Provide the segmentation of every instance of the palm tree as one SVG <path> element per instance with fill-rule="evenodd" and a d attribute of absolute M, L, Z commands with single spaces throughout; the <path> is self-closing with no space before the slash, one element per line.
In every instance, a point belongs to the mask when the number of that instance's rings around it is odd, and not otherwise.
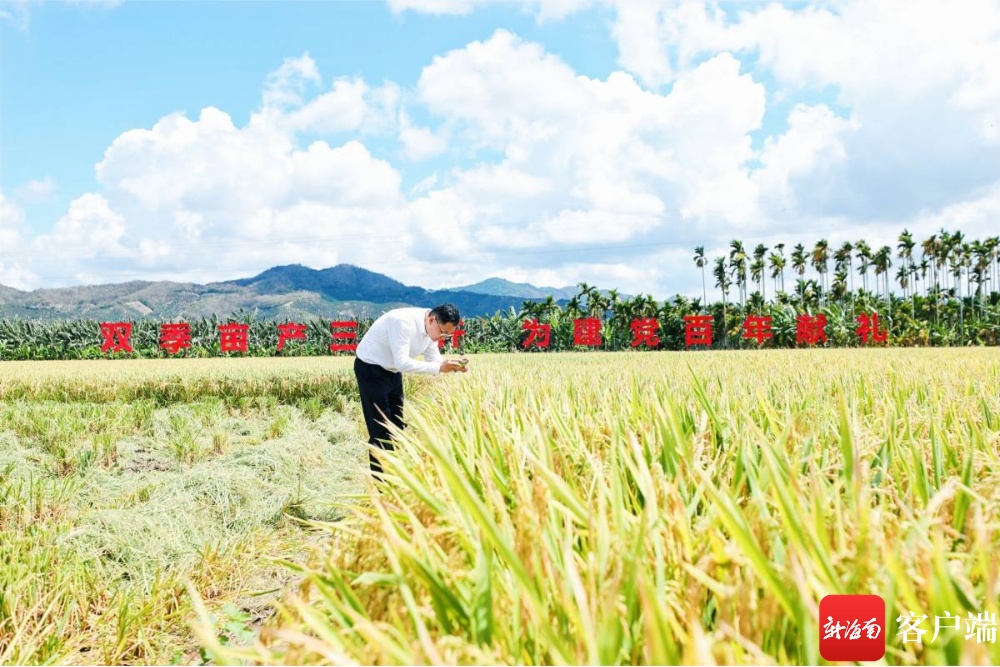
<path fill-rule="evenodd" d="M 935 325 L 939 325 L 939 306 L 941 286 L 939 270 L 941 265 L 942 243 L 936 234 L 933 234 L 921 243 L 923 257 L 921 266 L 928 265 L 931 271 L 932 276 L 933 288 L 925 283 L 926 295 L 935 294 L 934 303 L 935 321 Z"/>
<path fill-rule="evenodd" d="M 650 294 L 642 295 L 641 294 L 635 298 L 636 305 L 635 316 L 642 317 L 655 317 L 660 307 L 657 301 Z"/>
<path fill-rule="evenodd" d="M 730 267 L 736 278 L 738 288 L 740 292 L 740 298 L 741 312 L 745 305 L 746 286 L 747 276 L 747 256 L 741 241 L 737 240 L 733 240 L 730 245 Z"/>
<path fill-rule="evenodd" d="M 569 320 L 577 319 L 582 316 L 583 312 L 581 306 L 581 301 L 579 295 L 575 295 L 568 300 L 565 308 L 565 312 Z"/>
<path fill-rule="evenodd" d="M 831 287 L 831 293 L 835 300 L 839 300 L 843 304 L 846 299 L 847 293 L 847 287 L 848 271 L 846 267 L 840 267 L 835 270 L 834 278 Z"/>
<path fill-rule="evenodd" d="M 761 295 L 763 299 L 765 290 L 764 285 L 764 275 L 765 263 L 763 258 L 759 259 L 754 259 L 750 266 L 750 273 L 752 278 L 758 287 L 757 293 Z"/>
<path fill-rule="evenodd" d="M 707 294 L 705 278 L 705 267 L 707 263 L 707 259 L 704 253 L 704 246 L 697 246 L 695 249 L 694 261 L 697 267 L 701 269 L 703 284 L 703 301 L 707 306 Z"/>
<path fill-rule="evenodd" d="M 980 317 L 985 317 L 985 310 L 983 304 L 983 287 L 984 283 L 989 281 L 989 277 L 990 257 L 985 244 L 977 239 L 971 245 L 971 250 L 975 257 L 975 261 L 971 268 L 971 275 L 976 283 L 975 298 L 980 304 Z"/>
<path fill-rule="evenodd" d="M 820 278 L 820 285 L 822 291 L 826 286 L 826 276 L 828 269 L 828 260 L 829 256 L 828 247 L 828 240 L 822 239 L 816 243 L 812 253 L 812 264 L 818 273 Z"/>
<path fill-rule="evenodd" d="M 621 302 L 620 295 L 617 289 L 613 288 L 607 291 L 607 297 L 605 305 L 606 309 L 610 311 L 609 326 L 611 330 L 611 340 L 610 344 L 613 350 L 617 339 L 617 332 L 620 328 L 615 325 L 619 324 L 616 318 L 621 308 Z"/>
<path fill-rule="evenodd" d="M 800 280 L 804 275 L 807 264 L 807 260 L 804 247 L 801 243 L 796 245 L 791 256 L 793 270 L 800 276 Z"/>
<path fill-rule="evenodd" d="M 518 319 L 524 318 L 531 319 L 536 319 L 541 313 L 542 303 L 531 300 L 524 300 L 521 309 L 517 315 Z"/>
<path fill-rule="evenodd" d="M 791 255 L 793 271 L 800 277 L 796 279 L 796 292 L 800 297 L 800 301 L 802 301 L 802 296 L 805 283 L 804 278 L 808 260 L 805 249 L 803 244 L 800 243 L 795 246 Z"/>
<path fill-rule="evenodd" d="M 819 299 L 818 299 L 821 288 L 817 281 L 811 279 L 807 280 L 800 278 L 796 280 L 796 294 L 803 309 L 814 311 L 818 309 Z"/>
<path fill-rule="evenodd" d="M 918 292 L 918 284 L 921 280 L 919 268 L 919 265 L 911 260 L 909 271 L 908 270 L 910 284 L 912 289 L 913 312 L 916 313 L 916 299 Z"/>
<path fill-rule="evenodd" d="M 580 291 L 578 295 L 581 306 L 581 317 L 585 314 L 590 318 L 597 304 L 594 302 L 600 298 L 599 289 L 595 286 L 591 286 L 585 282 L 581 282 L 577 285 Z M 584 299 L 586 310 L 582 310 Z"/>
<path fill-rule="evenodd" d="M 989 238 L 984 242 L 989 253 L 993 284 L 995 287 L 1000 281 L 1000 236 L 995 236 Z"/>
<path fill-rule="evenodd" d="M 933 234 L 921 242 L 922 254 L 922 261 L 927 262 L 931 270 L 931 281 L 936 284 L 938 280 L 937 276 L 936 257 L 938 243 L 937 239 L 937 235 Z"/>
<path fill-rule="evenodd" d="M 942 228 L 939 233 L 935 256 L 937 263 L 937 268 L 942 279 L 942 287 L 947 289 L 948 285 L 947 282 L 948 272 L 943 270 L 949 265 L 949 257 L 952 252 L 952 244 L 950 232 Z"/>
<path fill-rule="evenodd" d="M 950 264 L 955 285 L 959 298 L 961 298 L 962 291 L 961 278 L 964 264 L 964 235 L 960 230 L 950 235 L 949 240 L 949 252 Z"/>
<path fill-rule="evenodd" d="M 900 264 L 897 270 L 895 278 L 899 283 L 906 295 L 910 282 L 909 283 L 910 273 L 905 263 L 904 264 Z"/>
<path fill-rule="evenodd" d="M 949 250 L 948 255 L 953 278 L 955 290 L 959 301 L 960 338 L 964 343 L 964 301 L 962 297 L 961 274 L 965 262 L 964 251 L 964 235 L 961 231 L 957 231 L 949 236 L 948 241 Z"/>
<path fill-rule="evenodd" d="M 973 257 L 974 251 L 973 246 L 969 243 L 963 243 L 961 246 L 961 266 L 965 268 L 966 288 L 966 298 L 970 298 L 972 294 L 971 287 L 971 269 L 973 265 Z"/>
<path fill-rule="evenodd" d="M 871 264 L 873 258 L 871 250 L 867 242 L 863 239 L 856 242 L 855 246 L 855 250 L 860 263 L 859 268 L 859 272 L 862 276 L 863 282 L 863 289 L 868 292 L 867 281 L 867 275 L 868 269 Z"/>
<path fill-rule="evenodd" d="M 957 234 L 951 237 L 951 242 L 948 253 L 948 260 L 950 272 L 952 279 L 952 285 L 959 299 L 962 295 L 962 289 L 961 280 L 963 259 L 962 252 L 962 246 L 955 241 Z"/>
<path fill-rule="evenodd" d="M 783 252 L 785 245 L 784 243 L 779 243 L 775 245 L 776 253 L 772 252 L 769 258 L 770 265 L 772 269 L 772 277 L 776 280 L 779 274 L 781 278 L 781 291 L 785 290 L 784 277 L 784 271 L 786 264 L 785 257 Z M 775 291 L 778 292 L 778 286 L 776 281 L 775 286 Z"/>
<path fill-rule="evenodd" d="M 884 275 L 885 298 L 890 308 L 891 314 L 891 300 L 889 294 L 889 270 L 892 265 L 892 250 L 890 246 L 882 246 L 875 254 L 873 258 L 876 277 L 880 275 Z"/>
<path fill-rule="evenodd" d="M 781 290 L 784 291 L 784 282 L 783 277 L 785 265 L 785 260 L 784 256 L 774 252 L 769 254 L 769 265 L 771 269 L 771 276 L 774 281 L 775 292 L 779 292 L 778 283 L 778 277 L 781 276 Z"/>
<path fill-rule="evenodd" d="M 727 273 L 725 257 L 718 257 L 715 261 L 715 266 L 713 272 L 716 279 L 716 286 L 720 288 L 722 294 L 723 306 L 723 327 L 725 340 L 728 341 L 727 304 L 727 297 L 730 284 L 729 274 Z"/>
<path fill-rule="evenodd" d="M 903 260 L 904 273 L 908 272 L 912 265 L 912 254 L 915 243 L 910 232 L 904 228 L 903 232 L 899 236 L 897 248 L 898 252 L 898 257 Z M 908 296 L 907 287 L 904 287 L 904 298 Z"/>
<path fill-rule="evenodd" d="M 850 289 L 853 293 L 853 255 L 854 245 L 849 241 L 845 241 L 839 249 L 835 252 L 834 259 L 840 263 L 841 268 L 846 268 L 850 283 Z"/>
<path fill-rule="evenodd" d="M 540 313 L 544 316 L 549 317 L 560 310 L 560 308 L 552 295 L 547 295 L 540 305 Z"/>
<path fill-rule="evenodd" d="M 844 285 L 838 290 L 835 285 L 832 289 L 835 299 L 840 301 L 846 308 L 846 296 L 850 292 L 853 301 L 853 275 L 851 263 L 853 249 L 853 245 L 848 241 L 834 252 L 834 271 L 835 275 L 844 273 L 845 277 Z M 848 278 L 851 283 L 851 288 L 848 293 L 847 282 Z"/>
<path fill-rule="evenodd" d="M 754 259 L 754 265 L 758 265 L 757 273 L 755 279 L 757 280 L 759 289 L 761 290 L 762 296 L 766 302 L 766 287 L 764 283 L 765 256 L 767 255 L 768 248 L 762 244 L 758 244 L 755 248 L 753 255 Z"/>
<path fill-rule="evenodd" d="M 587 306 L 589 317 L 603 320 L 608 310 L 610 303 L 610 299 L 602 293 L 599 289 L 595 288 L 588 299 Z"/>

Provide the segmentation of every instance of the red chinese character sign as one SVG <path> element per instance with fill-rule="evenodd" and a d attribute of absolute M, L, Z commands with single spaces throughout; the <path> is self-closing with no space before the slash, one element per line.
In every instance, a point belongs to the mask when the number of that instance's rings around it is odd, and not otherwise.
<path fill-rule="evenodd" d="M 696 346 L 712 346 L 712 335 L 713 315 L 688 315 L 683 317 L 685 325 L 685 343 L 687 347 Z"/>
<path fill-rule="evenodd" d="M 884 329 L 879 331 L 879 318 L 878 313 L 862 313 L 857 319 L 858 325 L 857 334 L 863 344 L 874 343 L 881 343 L 886 341 L 888 337 L 888 331 Z"/>
<path fill-rule="evenodd" d="M 458 350 L 460 345 L 460 338 L 466 333 L 463 328 L 464 324 L 464 321 L 460 321 L 458 325 L 450 337 L 451 339 L 451 344 L 453 349 Z M 444 348 L 446 336 L 442 335 L 438 342 L 439 350 Z"/>
<path fill-rule="evenodd" d="M 241 352 L 246 353 L 248 350 L 248 338 L 249 324 L 230 323 L 228 324 L 218 325 L 220 336 L 220 352 Z"/>
<path fill-rule="evenodd" d="M 160 347 L 165 350 L 170 354 L 176 354 L 182 349 L 191 348 L 191 341 L 190 324 L 186 322 L 178 323 L 162 323 L 160 329 Z"/>
<path fill-rule="evenodd" d="M 771 329 L 773 318 L 769 316 L 748 316 L 744 322 L 744 338 L 754 340 L 760 345 L 766 340 L 773 338 L 773 333 Z"/>
<path fill-rule="evenodd" d="M 282 351 L 287 341 L 292 340 L 306 340 L 306 325 L 292 322 L 278 325 L 279 339 L 277 345 L 277 350 Z"/>
<path fill-rule="evenodd" d="M 614 332 L 610 347 L 619 348 L 625 343 L 620 336 L 627 320 L 614 319 L 606 321 L 598 317 L 586 316 L 572 320 L 572 346 L 595 348 L 606 345 L 605 333 Z M 790 330 L 783 324 L 773 331 L 773 317 L 750 314 L 744 319 L 742 337 L 763 347 L 777 344 L 783 347 L 790 344 Z M 795 346 L 811 346 L 827 344 L 828 315 L 803 313 L 796 316 Z M 133 353 L 131 338 L 134 324 L 127 322 L 100 322 L 101 351 L 105 353 Z M 193 341 L 191 325 L 185 322 L 166 322 L 159 325 L 159 347 L 170 355 L 178 355 L 180 351 L 202 343 Z M 714 316 L 709 314 L 693 314 L 683 316 L 685 347 L 713 347 Z M 660 348 L 664 341 L 660 336 L 664 327 L 657 317 L 633 317 L 629 324 L 632 348 L 644 346 L 648 349 Z M 876 312 L 859 314 L 856 331 L 860 345 L 889 344 L 889 327 Z M 519 345 L 524 349 L 550 349 L 553 344 L 552 325 L 532 318 L 520 322 L 524 336 Z M 358 320 L 330 321 L 331 352 L 356 352 L 358 336 Z M 218 325 L 220 351 L 247 353 L 249 349 L 249 324 L 231 323 Z M 306 341 L 310 325 L 294 322 L 277 323 L 277 353 L 287 353 L 286 348 L 292 341 Z M 458 349 L 465 334 L 464 321 L 453 332 L 438 339 L 438 346 L 443 349 L 449 340 L 453 348 Z M 830 335 L 840 342 L 844 327 L 850 319 L 838 317 L 835 322 L 836 328 Z M 557 347 L 564 348 L 568 341 L 559 338 Z M 668 346 L 674 348 L 671 331 Z"/>
<path fill-rule="evenodd" d="M 797 329 L 796 340 L 797 344 L 814 345 L 823 342 L 827 342 L 825 329 L 827 322 L 826 314 L 821 313 L 814 316 L 804 313 L 797 318 Z"/>
<path fill-rule="evenodd" d="M 660 324 L 656 318 L 634 318 L 631 323 L 631 329 L 633 336 L 631 344 L 632 347 L 637 347 L 644 344 L 648 347 L 655 347 L 659 345 L 660 340 L 658 335 Z"/>
<path fill-rule="evenodd" d="M 100 333 L 102 337 L 102 341 L 101 352 L 121 352 L 132 353 L 132 348 L 130 342 L 130 338 L 132 330 L 132 324 L 128 322 L 115 322 L 111 323 L 100 323 Z"/>
<path fill-rule="evenodd" d="M 331 338 L 335 341 L 329 345 L 330 352 L 351 351 L 357 350 L 357 321 L 333 321 L 330 323 L 331 331 Z"/>
<path fill-rule="evenodd" d="M 551 325 L 547 323 L 539 323 L 536 318 L 525 321 L 522 325 L 522 330 L 526 331 L 527 335 L 522 344 L 523 349 L 528 349 L 533 346 L 544 349 L 549 347 L 551 335 Z"/>
<path fill-rule="evenodd" d="M 584 346 L 600 346 L 602 342 L 601 331 L 601 320 L 598 318 L 588 318 L 574 319 L 574 331 L 573 344 Z"/>

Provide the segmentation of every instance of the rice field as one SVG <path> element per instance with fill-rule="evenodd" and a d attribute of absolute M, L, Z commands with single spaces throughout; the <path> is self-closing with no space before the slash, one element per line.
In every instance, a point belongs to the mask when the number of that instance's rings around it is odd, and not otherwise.
<path fill-rule="evenodd" d="M 944 628 L 933 638 L 935 617 L 997 614 L 1000 587 L 1000 355 L 992 348 L 478 355 L 468 374 L 408 382 L 407 423 L 380 490 L 365 482 L 363 435 L 346 358 L 136 362 L 0 365 L 0 530 L 0 663 L 28 662 L 298 664 L 306 663 L 659 664 L 820 664 L 818 604 L 827 593 L 875 593 L 886 600 L 887 664 L 1000 664 L 1000 644 Z M 921 642 L 904 642 L 896 619 L 911 612 L 927 615 Z"/>
<path fill-rule="evenodd" d="M 359 474 L 366 452 L 357 439 L 343 359 L 297 360 L 198 360 L 97 362 L 7 362 L 0 369 L 0 664 L 201 664 L 205 658 L 189 623 L 193 613 L 188 587 L 198 591 L 220 619 L 245 635 L 272 613 L 272 602 L 295 576 L 272 559 L 300 560 L 324 540 L 322 533 L 302 526 L 303 518 L 334 520 L 343 514 L 342 504 L 361 489 Z"/>

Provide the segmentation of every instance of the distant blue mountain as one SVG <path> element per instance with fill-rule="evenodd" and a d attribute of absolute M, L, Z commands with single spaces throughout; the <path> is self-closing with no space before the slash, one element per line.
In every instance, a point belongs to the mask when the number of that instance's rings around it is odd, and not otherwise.
<path fill-rule="evenodd" d="M 404 304 L 433 307 L 442 303 L 454 303 L 463 315 L 471 317 L 494 314 L 498 311 L 505 311 L 512 307 L 518 310 L 527 298 L 538 299 L 543 297 L 494 294 L 463 289 L 433 290 L 407 285 L 381 274 L 348 264 L 341 264 L 330 268 L 318 270 L 298 265 L 292 265 L 273 267 L 252 278 L 229 281 L 230 284 L 248 288 L 260 294 L 277 294 L 301 291 L 316 293 L 330 300 L 337 301 L 367 302 L 373 304 Z"/>
<path fill-rule="evenodd" d="M 526 283 L 516 283 L 500 278 L 490 278 L 481 282 L 466 286 L 451 288 L 455 291 L 460 291 L 501 296 L 510 296 L 525 299 L 543 299 L 550 295 L 557 301 L 571 298 L 579 293 L 578 287 L 572 286 L 560 288 L 544 287 L 539 287 Z"/>
<path fill-rule="evenodd" d="M 164 319 L 219 316 L 224 317 L 239 311 L 251 312 L 268 319 L 299 319 L 374 316 L 392 308 L 406 305 L 432 307 L 447 302 L 454 303 L 465 317 L 490 316 L 499 311 L 520 310 L 525 300 L 543 300 L 550 295 L 560 304 L 578 293 L 577 287 L 547 288 L 492 278 L 470 286 L 441 290 L 431 290 L 407 285 L 381 274 L 348 264 L 318 270 L 295 264 L 271 268 L 253 277 L 206 284 L 144 281 L 24 291 L 0 285 L 0 319 L 13 318 L 37 320 L 99 318 L 135 319 L 144 318 Z"/>

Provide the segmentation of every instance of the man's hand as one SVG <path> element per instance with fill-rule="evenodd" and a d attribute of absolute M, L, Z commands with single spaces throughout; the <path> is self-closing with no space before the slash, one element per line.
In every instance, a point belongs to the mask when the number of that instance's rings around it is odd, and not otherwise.
<path fill-rule="evenodd" d="M 457 372 L 468 372 L 468 358 L 463 358 L 459 360 L 453 359 L 448 359 L 443 361 L 440 366 L 440 373 Z"/>

